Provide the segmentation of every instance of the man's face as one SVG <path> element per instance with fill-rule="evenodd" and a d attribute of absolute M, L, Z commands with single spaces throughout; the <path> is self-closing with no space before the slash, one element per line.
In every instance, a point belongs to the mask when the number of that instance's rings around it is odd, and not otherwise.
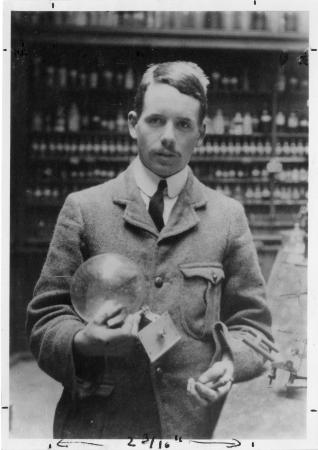
<path fill-rule="evenodd" d="M 149 86 L 145 94 L 144 101 L 143 110 L 138 120 L 135 112 L 129 113 L 129 123 L 130 133 L 132 137 L 137 139 L 140 159 L 147 168 L 161 177 L 167 177 L 180 171 L 188 164 L 194 149 L 204 137 L 204 126 L 199 124 L 199 116 L 200 104 L 198 100 L 190 96 L 181 93 L 176 89 L 167 84 L 157 83 Z"/>

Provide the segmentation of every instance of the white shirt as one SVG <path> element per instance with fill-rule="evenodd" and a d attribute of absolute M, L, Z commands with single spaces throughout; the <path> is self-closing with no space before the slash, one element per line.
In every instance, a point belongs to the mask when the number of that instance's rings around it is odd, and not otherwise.
<path fill-rule="evenodd" d="M 136 183 L 139 189 L 142 198 L 145 203 L 147 210 L 148 210 L 150 200 L 158 188 L 158 184 L 162 177 L 160 177 L 145 167 L 138 155 L 132 163 L 132 168 Z M 167 183 L 167 188 L 164 192 L 164 203 L 163 220 L 165 225 L 167 224 L 171 211 L 177 200 L 179 195 L 186 183 L 188 175 L 188 165 L 184 169 L 169 177 L 165 178 Z"/>

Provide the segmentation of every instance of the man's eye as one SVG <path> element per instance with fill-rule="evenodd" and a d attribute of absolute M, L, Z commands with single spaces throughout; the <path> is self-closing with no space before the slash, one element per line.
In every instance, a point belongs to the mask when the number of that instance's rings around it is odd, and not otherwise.
<path fill-rule="evenodd" d="M 181 129 L 189 129 L 191 128 L 191 124 L 187 121 L 180 121 L 179 124 L 178 124 Z"/>
<path fill-rule="evenodd" d="M 162 125 L 163 123 L 163 119 L 159 117 L 151 117 L 153 118 L 149 118 L 148 123 L 152 125 Z"/>

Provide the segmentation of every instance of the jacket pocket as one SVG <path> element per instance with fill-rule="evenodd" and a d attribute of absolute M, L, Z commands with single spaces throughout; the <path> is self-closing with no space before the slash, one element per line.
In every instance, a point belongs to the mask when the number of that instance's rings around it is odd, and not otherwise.
<path fill-rule="evenodd" d="M 186 263 L 178 266 L 183 276 L 180 305 L 181 323 L 186 333 L 196 339 L 204 339 L 212 335 L 211 326 L 220 319 L 220 306 L 222 290 L 222 282 L 224 278 L 224 272 L 221 264 L 215 263 Z"/>

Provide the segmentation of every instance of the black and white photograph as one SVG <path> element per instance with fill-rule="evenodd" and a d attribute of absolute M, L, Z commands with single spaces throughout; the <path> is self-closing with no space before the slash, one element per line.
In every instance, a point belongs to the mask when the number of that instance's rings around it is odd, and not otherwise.
<path fill-rule="evenodd" d="M 173 3 L 94 2 L 66 0 L 44 1 L 7 1 L 3 13 L 3 202 L 2 341 L 2 429 L 4 450 L 75 448 L 101 448 L 172 449 L 185 448 L 318 449 L 317 316 L 314 281 L 315 273 L 314 222 L 315 174 L 318 164 L 314 139 L 317 90 L 313 67 L 318 57 L 318 41 L 310 37 L 318 15 L 310 2 L 277 2 L 275 8 L 260 0 L 190 4 L 174 7 Z"/>

